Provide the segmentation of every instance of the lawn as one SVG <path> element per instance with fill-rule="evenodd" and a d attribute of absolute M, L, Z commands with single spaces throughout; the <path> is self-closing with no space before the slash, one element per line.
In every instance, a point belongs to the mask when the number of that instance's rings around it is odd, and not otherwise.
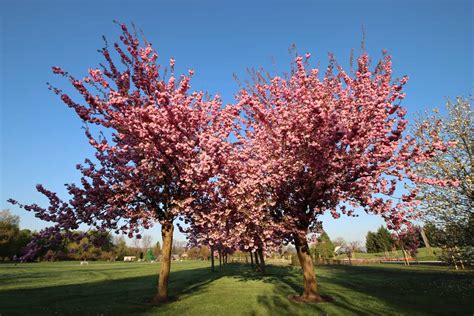
<path fill-rule="evenodd" d="M 403 258 L 402 250 L 395 251 L 389 251 L 385 254 L 384 252 L 374 253 L 369 253 L 355 252 L 355 259 L 381 259 L 386 257 L 389 258 Z M 440 259 L 436 256 L 442 253 L 441 248 L 434 247 L 432 250 L 434 254 L 433 255 L 429 252 L 427 248 L 418 248 L 416 255 L 416 260 L 421 261 L 429 261 L 438 260 Z M 337 259 L 346 259 L 348 258 L 346 254 L 342 254 L 335 257 Z"/>
<path fill-rule="evenodd" d="M 474 271 L 454 271 L 444 267 L 388 265 L 358 266 L 326 266 L 316 267 L 322 293 L 334 297 L 334 302 L 318 304 L 300 304 L 289 301 L 287 296 L 301 291 L 302 277 L 298 268 L 275 266 L 268 267 L 267 275 L 263 277 L 251 271 L 248 265 L 230 264 L 212 274 L 207 262 L 173 262 L 170 283 L 171 303 L 159 306 L 150 305 L 144 302 L 153 294 L 157 278 L 158 264 L 144 263 L 92 263 L 87 266 L 80 266 L 78 262 L 62 262 L 58 263 L 0 264 L 0 312 L 1 316 L 12 315 L 200 315 L 337 315 L 360 314 L 382 315 L 405 314 L 443 314 L 472 315 L 474 311 Z"/>

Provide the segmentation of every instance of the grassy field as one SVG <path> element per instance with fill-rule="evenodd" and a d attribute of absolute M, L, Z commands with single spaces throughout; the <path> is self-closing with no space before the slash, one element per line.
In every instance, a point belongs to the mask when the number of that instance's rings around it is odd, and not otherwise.
<path fill-rule="evenodd" d="M 416 260 L 421 261 L 425 261 L 440 260 L 436 255 L 441 253 L 441 248 L 436 248 L 432 248 L 434 255 L 431 255 L 427 248 L 419 248 L 416 254 Z M 367 253 L 355 252 L 355 259 L 378 259 L 385 258 L 386 256 L 385 252 L 373 253 Z M 403 254 L 401 250 L 394 251 L 396 252 L 391 251 L 387 252 L 387 257 L 390 258 L 403 258 Z M 337 259 L 347 259 L 347 254 L 342 254 L 335 257 Z"/>
<path fill-rule="evenodd" d="M 1 316 L 12 315 L 243 315 L 341 315 L 356 314 L 387 315 L 404 314 L 408 315 L 429 314 L 472 315 L 474 311 L 474 271 L 457 272 L 444 267 L 431 267 L 392 265 L 356 266 L 326 266 L 316 267 L 322 294 L 331 296 L 335 299 L 332 303 L 313 304 L 300 304 L 289 301 L 287 296 L 301 291 L 302 277 L 298 268 L 270 266 L 265 277 L 256 274 L 246 265 L 230 264 L 212 274 L 206 262 L 173 262 L 170 283 L 171 303 L 155 307 L 144 302 L 154 293 L 159 264 L 143 263 L 91 263 L 87 266 L 80 266 L 78 262 L 63 262 L 59 263 L 0 264 L 0 312 Z"/>

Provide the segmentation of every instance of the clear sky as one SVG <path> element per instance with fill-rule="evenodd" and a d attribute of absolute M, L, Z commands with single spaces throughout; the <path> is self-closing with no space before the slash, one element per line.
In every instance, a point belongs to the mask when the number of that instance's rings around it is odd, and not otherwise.
<path fill-rule="evenodd" d="M 363 27 L 366 35 L 366 51 L 377 59 L 382 49 L 387 49 L 392 56 L 396 76 L 408 75 L 407 97 L 403 104 L 408 109 L 409 115 L 443 105 L 447 97 L 472 94 L 473 80 L 473 2 L 452 0 L 440 1 L 382 1 L 274 1 L 119 1 L 59 1 L 2 1 L 0 2 L 1 32 L 0 50 L 1 154 L 1 169 L 0 198 L 1 208 L 10 208 L 13 213 L 20 215 L 22 228 L 39 229 L 47 225 L 27 212 L 7 204 L 6 200 L 11 197 L 25 203 L 45 201 L 35 189 L 37 182 L 64 195 L 63 184 L 78 180 L 78 174 L 74 166 L 92 153 L 81 129 L 82 124 L 75 114 L 47 89 L 45 83 L 50 81 L 63 89 L 69 86 L 51 74 L 50 67 L 54 65 L 60 66 L 78 77 L 84 76 L 88 68 L 96 67 L 102 60 L 96 50 L 103 46 L 101 35 L 106 35 L 111 42 L 117 38 L 119 28 L 111 21 L 133 22 L 142 29 L 157 50 L 164 65 L 173 56 L 176 60 L 178 73 L 192 67 L 196 72 L 193 82 L 193 88 L 221 94 L 225 102 L 231 103 L 238 86 L 232 78 L 233 72 L 243 79 L 247 78 L 245 68 L 263 66 L 280 73 L 289 69 L 289 49 L 294 43 L 300 53 L 311 52 L 313 62 L 327 63 L 327 52 L 333 52 L 340 63 L 347 66 L 352 47 L 359 53 Z M 325 219 L 325 227 L 330 236 L 363 241 L 368 230 L 374 230 L 383 222 L 375 216 L 362 215 L 356 219 Z M 149 231 L 156 241 L 159 237 L 159 226 Z M 185 238 L 178 233 L 178 239 Z"/>

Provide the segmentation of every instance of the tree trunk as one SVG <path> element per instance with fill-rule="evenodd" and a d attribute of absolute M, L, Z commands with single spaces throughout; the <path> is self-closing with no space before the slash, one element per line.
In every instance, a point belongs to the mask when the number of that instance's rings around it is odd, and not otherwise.
<path fill-rule="evenodd" d="M 448 251 L 450 251 L 452 260 L 456 270 L 458 270 L 458 266 L 457 265 L 456 260 L 453 254 L 453 250 L 452 248 L 448 248 Z"/>
<path fill-rule="evenodd" d="M 255 266 L 255 270 L 259 272 L 261 271 L 260 268 L 259 257 L 257 253 L 258 252 L 254 252 Z"/>
<path fill-rule="evenodd" d="M 260 270 L 263 275 L 265 272 L 265 262 L 264 258 L 263 249 L 262 250 L 261 246 L 257 252 L 258 255 L 260 260 Z"/>
<path fill-rule="evenodd" d="M 455 247 L 456 253 L 459 258 L 459 262 L 461 266 L 461 267 L 464 271 L 465 267 L 462 259 L 461 253 L 460 255 L 459 249 L 456 245 Z"/>
<path fill-rule="evenodd" d="M 173 232 L 174 228 L 172 220 L 167 220 L 162 222 L 161 221 L 162 243 L 162 254 L 160 271 L 158 285 L 158 292 L 152 302 L 157 303 L 166 302 L 168 299 L 168 284 L 171 262 L 171 253 L 173 237 Z"/>
<path fill-rule="evenodd" d="M 219 260 L 219 266 L 221 269 L 222 265 L 222 253 L 220 249 L 218 250 Z"/>
<path fill-rule="evenodd" d="M 405 265 L 409 266 L 409 263 L 407 254 L 402 244 L 401 246 L 402 252 L 404 256 L 405 264 Z"/>
<path fill-rule="evenodd" d="M 320 296 L 320 295 L 316 279 L 312 258 L 310 254 L 309 249 L 305 235 L 301 236 L 295 233 L 294 240 L 297 253 L 303 273 L 304 283 L 304 290 L 303 294 L 299 297 L 294 299 L 306 302 L 322 302 L 326 300 Z"/>
<path fill-rule="evenodd" d="M 427 248 L 430 254 L 430 255 L 434 256 L 433 251 L 429 243 L 429 241 L 425 233 L 423 227 L 422 229 L 421 227 L 420 232 L 421 235 L 426 248 Z"/>
<path fill-rule="evenodd" d="M 213 246 L 210 246 L 211 254 L 211 271 L 213 272 L 215 271 L 214 258 L 214 250 Z"/>
<path fill-rule="evenodd" d="M 251 264 L 252 269 L 254 269 L 254 261 L 252 252 L 250 252 L 250 256 Z"/>

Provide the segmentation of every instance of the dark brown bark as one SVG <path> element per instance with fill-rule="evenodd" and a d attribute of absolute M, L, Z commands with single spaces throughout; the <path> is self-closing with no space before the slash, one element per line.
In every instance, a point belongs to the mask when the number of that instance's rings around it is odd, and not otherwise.
<path fill-rule="evenodd" d="M 253 254 L 254 253 L 250 252 L 250 257 L 252 270 L 254 267 L 254 263 Z"/>
<path fill-rule="evenodd" d="M 162 254 L 160 271 L 158 283 L 158 291 L 153 301 L 155 303 L 159 303 L 168 301 L 168 283 L 170 271 L 171 263 L 171 253 L 173 237 L 173 232 L 174 228 L 172 220 L 161 221 L 162 243 Z"/>
<path fill-rule="evenodd" d="M 218 250 L 219 260 L 219 266 L 221 269 L 222 265 L 222 253 L 220 249 Z"/>
<path fill-rule="evenodd" d="M 292 298 L 295 300 L 306 302 L 321 302 L 326 301 L 329 299 L 321 297 L 319 291 L 318 287 L 313 263 L 312 258 L 310 254 L 309 249 L 305 235 L 301 235 L 295 234 L 294 240 L 297 253 L 301 267 L 303 272 L 304 284 L 304 291 L 301 296 Z"/>
<path fill-rule="evenodd" d="M 259 257 L 257 253 L 258 252 L 254 252 L 255 266 L 255 270 L 258 272 L 262 271 L 260 269 L 260 267 Z"/>
<path fill-rule="evenodd" d="M 260 260 L 259 259 L 260 263 L 260 270 L 263 275 L 265 272 L 265 261 L 263 251 L 264 250 L 260 247 L 257 252 L 258 255 Z"/>
<path fill-rule="evenodd" d="M 210 246 L 211 256 L 211 271 L 213 272 L 215 271 L 214 258 L 214 250 L 213 246 Z"/>

